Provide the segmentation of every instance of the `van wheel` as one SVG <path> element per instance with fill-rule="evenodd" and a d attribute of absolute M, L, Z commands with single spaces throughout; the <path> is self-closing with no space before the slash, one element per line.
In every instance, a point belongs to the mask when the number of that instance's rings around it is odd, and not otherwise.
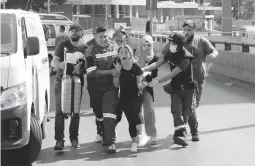
<path fill-rule="evenodd" d="M 42 132 L 41 127 L 36 118 L 33 114 L 31 114 L 30 123 L 30 136 L 29 143 L 25 146 L 20 149 L 17 150 L 18 153 L 17 156 L 22 156 L 22 157 L 18 159 L 22 164 L 30 164 L 34 162 L 37 158 L 41 150 L 43 135 L 42 137 Z M 24 157 L 24 154 L 26 154 L 26 157 Z"/>

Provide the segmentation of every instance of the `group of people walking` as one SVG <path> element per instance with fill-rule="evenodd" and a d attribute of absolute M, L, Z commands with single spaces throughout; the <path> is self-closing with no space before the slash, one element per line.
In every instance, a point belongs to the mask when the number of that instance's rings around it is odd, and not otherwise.
<path fill-rule="evenodd" d="M 171 33 L 168 39 L 169 41 L 162 52 L 155 54 L 153 47 L 153 38 L 149 35 L 143 36 L 135 53 L 127 42 L 128 36 L 124 29 L 119 29 L 115 31 L 111 40 L 108 39 L 107 29 L 103 27 L 98 27 L 93 30 L 94 38 L 85 44 L 82 39 L 83 34 L 82 29 L 79 25 L 72 25 L 69 30 L 69 39 L 62 41 L 57 45 L 51 65 L 57 70 L 55 89 L 56 106 L 55 133 L 56 144 L 54 150 L 62 150 L 64 147 L 64 122 L 65 116 L 61 109 L 61 82 L 65 68 L 64 57 L 64 48 L 67 48 L 69 53 L 81 52 L 84 56 L 82 63 L 75 64 L 73 74 L 80 77 L 83 87 L 84 83 L 84 75 L 87 79 L 87 89 L 90 99 L 90 105 L 95 115 L 96 130 L 97 130 L 96 142 L 108 147 L 108 153 L 116 153 L 115 143 L 116 139 L 116 125 L 121 121 L 124 112 L 129 125 L 129 133 L 132 141 L 131 146 L 131 152 L 137 152 L 137 147 L 146 145 L 149 142 L 156 145 L 157 141 L 156 119 L 153 104 L 155 98 L 153 88 L 157 83 L 171 82 L 164 85 L 164 90 L 171 95 L 171 112 L 173 116 L 175 130 L 173 139 L 176 144 L 183 146 L 188 146 L 186 125 L 188 124 L 191 130 L 192 141 L 199 141 L 198 130 L 198 123 L 196 113 L 196 109 L 199 105 L 205 81 L 205 60 L 207 57 L 212 59 L 218 56 L 218 52 L 207 39 L 195 35 L 196 26 L 193 20 L 187 20 L 183 25 L 183 33 Z M 72 114 L 69 132 L 70 136 L 70 140 L 73 147 L 79 148 L 78 134 L 80 114 Z M 158 76 L 158 68 L 165 63 L 169 63 L 171 70 L 166 75 Z"/>

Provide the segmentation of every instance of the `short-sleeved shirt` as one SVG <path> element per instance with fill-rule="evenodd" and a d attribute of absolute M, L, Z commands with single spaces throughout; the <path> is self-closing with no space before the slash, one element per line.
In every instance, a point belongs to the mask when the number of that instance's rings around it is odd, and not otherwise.
<path fill-rule="evenodd" d="M 166 50 L 165 54 L 164 55 L 164 60 L 170 64 L 170 66 L 171 70 L 172 70 L 177 67 L 181 69 L 182 71 L 172 79 L 171 84 L 173 88 L 174 89 L 178 89 L 182 86 L 189 86 L 194 84 L 193 75 L 193 71 L 192 67 L 191 62 L 193 58 L 191 54 L 185 49 L 182 50 L 175 53 L 171 53 L 170 50 Z"/>
<path fill-rule="evenodd" d="M 58 57 L 60 58 L 60 62 L 63 62 L 64 60 L 64 48 L 67 48 L 67 54 L 72 54 L 76 52 L 80 52 L 84 55 L 86 51 L 87 48 L 85 44 L 81 44 L 80 46 L 76 47 L 71 44 L 70 40 L 65 40 L 67 41 L 63 41 L 58 44 L 55 51 L 54 56 Z M 57 81 L 61 82 L 63 75 L 63 70 L 59 69 L 57 72 Z M 82 86 L 84 81 L 83 75 L 82 73 L 81 75 L 78 76 L 81 78 Z M 70 74 L 73 72 L 68 70 L 68 72 L 66 73 Z M 86 66 L 82 65 L 81 68 L 83 68 Z M 70 69 L 72 70 L 75 68 Z"/>
<path fill-rule="evenodd" d="M 120 89 L 120 94 L 125 96 L 126 97 L 137 97 L 139 91 L 137 85 L 137 76 L 139 76 L 143 73 L 141 68 L 138 64 L 134 63 L 132 66 L 131 70 L 125 70 L 123 67 L 121 70 L 120 79 L 119 77 Z"/>
<path fill-rule="evenodd" d="M 193 55 L 194 59 L 192 62 L 193 64 L 194 75 L 194 79 L 200 83 L 203 83 L 205 79 L 206 68 L 204 67 L 206 66 L 205 63 L 206 56 L 212 53 L 215 49 L 213 46 L 206 38 L 198 36 L 195 35 L 194 37 L 190 39 L 186 42 L 184 47 Z"/>

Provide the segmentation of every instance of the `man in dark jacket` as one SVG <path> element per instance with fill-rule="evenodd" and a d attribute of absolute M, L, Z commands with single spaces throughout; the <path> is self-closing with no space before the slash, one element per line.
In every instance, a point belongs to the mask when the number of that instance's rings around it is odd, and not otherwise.
<path fill-rule="evenodd" d="M 90 104 L 96 117 L 96 122 L 99 129 L 97 130 L 99 131 L 98 136 L 103 137 L 104 144 L 108 146 L 108 153 L 116 153 L 115 144 L 115 136 L 116 116 L 118 100 L 118 93 L 113 83 L 113 76 L 117 75 L 114 65 L 117 59 L 117 53 L 118 45 L 108 40 L 108 36 L 106 28 L 102 27 L 98 27 L 96 30 L 96 44 L 89 47 L 86 53 L 87 69 L 87 87 L 90 97 Z"/>
<path fill-rule="evenodd" d="M 173 139 L 176 144 L 184 146 L 188 146 L 186 126 L 188 122 L 189 115 L 192 113 L 195 108 L 194 104 L 195 102 L 195 92 L 196 84 L 193 78 L 192 65 L 191 63 L 193 58 L 191 54 L 184 48 L 185 40 L 185 36 L 181 34 L 177 33 L 172 33 L 169 38 L 169 47 L 163 55 L 164 56 L 155 63 L 143 68 L 143 71 L 150 71 L 158 68 L 166 62 L 170 63 L 171 72 L 164 76 L 153 80 L 148 86 L 154 86 L 155 84 L 164 82 L 171 79 L 171 83 L 170 84 L 172 88 L 171 97 L 171 111 L 173 115 L 175 130 Z"/>

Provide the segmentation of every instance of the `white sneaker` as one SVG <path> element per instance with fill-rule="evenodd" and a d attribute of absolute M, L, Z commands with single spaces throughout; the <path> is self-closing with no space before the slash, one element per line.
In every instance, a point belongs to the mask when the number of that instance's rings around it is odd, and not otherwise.
<path fill-rule="evenodd" d="M 137 151 L 137 145 L 138 147 L 137 143 L 132 143 L 131 145 L 131 149 L 129 150 L 133 153 L 136 153 Z"/>
<path fill-rule="evenodd" d="M 102 136 L 101 136 L 98 134 L 97 133 L 96 139 L 96 143 L 102 143 L 103 139 Z"/>
<path fill-rule="evenodd" d="M 144 134 L 145 135 L 141 135 L 137 136 L 139 137 L 139 142 L 138 146 L 145 146 L 150 139 L 150 137 L 148 137 L 148 136 Z"/>
<path fill-rule="evenodd" d="M 150 139 L 151 141 L 152 146 L 153 145 L 157 144 L 157 140 L 156 136 L 152 136 Z"/>

